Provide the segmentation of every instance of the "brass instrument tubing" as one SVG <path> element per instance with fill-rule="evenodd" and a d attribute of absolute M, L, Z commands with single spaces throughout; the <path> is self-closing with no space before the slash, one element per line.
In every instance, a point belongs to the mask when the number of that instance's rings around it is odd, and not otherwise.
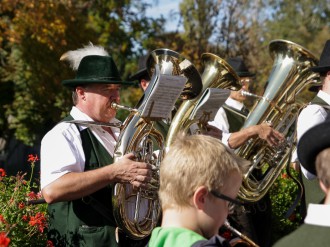
<path fill-rule="evenodd" d="M 282 110 L 279 108 L 278 107 L 273 101 L 266 97 L 254 94 L 247 91 L 241 90 L 241 95 L 244 96 L 248 96 L 256 98 L 263 100 L 267 102 L 271 105 L 276 109 L 280 112 L 278 113 L 282 113 Z"/>
<path fill-rule="evenodd" d="M 253 247 L 259 247 L 259 245 L 258 245 L 245 235 L 240 232 L 236 229 L 231 226 L 227 220 L 224 222 L 224 226 L 229 230 L 242 239 L 247 242 L 248 242 L 249 245 Z"/>

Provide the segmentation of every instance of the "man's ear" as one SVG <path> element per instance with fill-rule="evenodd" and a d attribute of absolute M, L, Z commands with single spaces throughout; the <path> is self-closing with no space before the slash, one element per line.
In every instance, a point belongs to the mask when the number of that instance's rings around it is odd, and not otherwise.
<path fill-rule="evenodd" d="M 76 89 L 75 89 L 78 96 L 79 97 L 84 96 L 85 92 L 84 88 L 80 86 L 77 86 Z"/>
<path fill-rule="evenodd" d="M 145 91 L 148 85 L 149 81 L 145 80 L 146 79 L 141 79 L 140 84 L 143 90 Z"/>
<path fill-rule="evenodd" d="M 194 206 L 198 209 L 204 209 L 208 194 L 209 193 L 207 188 L 204 186 L 199 186 L 195 191 L 193 197 L 193 202 Z"/>

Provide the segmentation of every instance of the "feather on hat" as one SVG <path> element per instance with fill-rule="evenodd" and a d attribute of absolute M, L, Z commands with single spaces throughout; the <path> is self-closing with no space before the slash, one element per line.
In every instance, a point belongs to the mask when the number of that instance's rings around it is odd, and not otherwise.
<path fill-rule="evenodd" d="M 62 55 L 60 59 L 62 61 L 68 61 L 71 68 L 75 71 L 77 71 L 75 79 L 63 80 L 62 84 L 67 87 L 74 88 L 78 86 L 90 84 L 113 84 L 132 85 L 132 82 L 123 82 L 120 76 L 116 65 L 112 58 L 104 48 L 100 46 L 95 46 L 91 43 L 88 45 L 79 49 L 67 52 Z"/>
<path fill-rule="evenodd" d="M 72 50 L 65 53 L 61 56 L 60 61 L 68 61 L 70 65 L 71 68 L 75 71 L 77 71 L 80 63 L 83 57 L 84 58 L 85 56 L 94 55 L 105 56 L 109 56 L 108 52 L 103 48 L 105 47 L 98 46 L 94 46 L 90 41 L 90 43 L 82 48 L 76 50 Z"/>

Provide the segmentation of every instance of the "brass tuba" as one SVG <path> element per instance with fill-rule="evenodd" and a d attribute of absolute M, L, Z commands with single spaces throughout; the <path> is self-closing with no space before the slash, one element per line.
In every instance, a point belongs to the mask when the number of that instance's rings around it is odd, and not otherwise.
<path fill-rule="evenodd" d="M 186 59 L 177 53 L 167 49 L 158 49 L 151 52 L 147 60 L 147 69 L 153 75 L 148 88 L 140 101 L 138 109 L 132 109 L 113 103 L 112 106 L 117 109 L 129 109 L 131 112 L 121 127 L 121 132 L 115 149 L 114 158 L 115 162 L 125 154 L 133 152 L 137 160 L 151 164 L 153 168 L 152 182 L 147 189 L 136 189 L 130 184 L 123 184 L 119 183 L 115 184 L 112 199 L 114 216 L 120 230 L 124 231 L 131 239 L 141 239 L 149 235 L 159 221 L 161 209 L 158 197 L 159 165 L 164 155 L 164 147 L 165 137 L 163 133 L 156 128 L 157 122 L 163 120 L 149 117 L 142 117 L 141 113 L 144 109 L 150 99 L 150 96 L 153 92 L 162 75 L 184 77 L 186 81 L 184 88 L 180 96 L 184 99 L 190 99 L 197 96 L 200 92 L 202 85 L 200 75 L 193 65 Z M 159 151 L 158 156 L 154 153 Z"/>
<path fill-rule="evenodd" d="M 252 165 L 246 174 L 244 174 L 243 183 L 237 196 L 242 200 L 248 202 L 255 202 L 261 199 L 267 192 L 280 174 L 285 165 L 289 162 L 291 153 L 296 141 L 295 126 L 296 121 L 303 102 L 299 102 L 298 98 L 302 93 L 306 86 L 314 83 L 318 75 L 310 70 L 310 67 L 315 66 L 318 61 L 312 53 L 303 47 L 290 41 L 282 40 L 273 40 L 269 45 L 269 52 L 274 61 L 272 70 L 263 97 L 255 104 L 247 118 L 242 128 L 263 123 L 264 122 L 270 122 L 275 129 L 285 135 L 286 140 L 277 147 L 272 147 L 265 145 L 264 141 L 258 138 L 250 140 L 235 151 L 239 156 L 251 161 Z"/>
<path fill-rule="evenodd" d="M 204 53 L 201 57 L 203 68 L 203 72 L 201 76 L 203 85 L 202 91 L 199 96 L 194 99 L 188 100 L 181 104 L 173 119 L 168 132 L 166 140 L 166 147 L 169 147 L 174 140 L 175 137 L 180 131 L 187 132 L 190 127 L 199 120 L 190 117 L 195 107 L 197 107 L 198 100 L 201 96 L 204 91 L 208 88 L 218 88 L 235 90 L 239 90 L 241 86 L 238 76 L 232 67 L 223 59 L 213 54 L 209 53 Z"/>

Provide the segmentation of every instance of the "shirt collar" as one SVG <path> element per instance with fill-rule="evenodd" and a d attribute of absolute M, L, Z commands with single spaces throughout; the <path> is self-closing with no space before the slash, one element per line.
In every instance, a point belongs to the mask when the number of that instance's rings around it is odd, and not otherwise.
<path fill-rule="evenodd" d="M 243 110 L 241 109 L 245 106 L 244 105 L 243 103 L 233 99 L 229 97 L 228 98 L 225 102 L 228 106 L 233 107 L 233 108 L 239 110 Z"/>
<path fill-rule="evenodd" d="M 320 204 L 309 204 L 308 207 L 307 215 L 304 221 L 307 224 L 316 225 L 321 226 L 330 227 L 329 214 L 330 216 L 330 205 Z"/>
<path fill-rule="evenodd" d="M 330 95 L 327 93 L 321 90 L 320 89 L 317 95 L 317 96 L 323 100 L 328 104 L 330 105 Z"/>

